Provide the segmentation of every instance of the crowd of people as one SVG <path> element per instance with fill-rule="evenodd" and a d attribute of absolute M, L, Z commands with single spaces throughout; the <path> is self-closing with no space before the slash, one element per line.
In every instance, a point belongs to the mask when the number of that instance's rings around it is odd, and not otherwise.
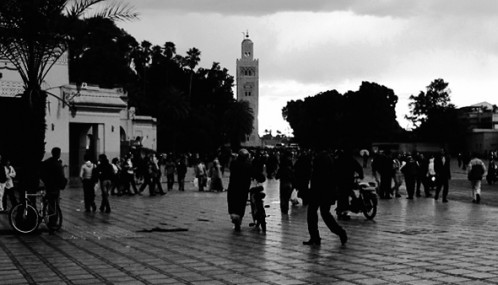
<path fill-rule="evenodd" d="M 287 215 L 291 204 L 300 203 L 296 198 L 292 198 L 294 192 L 296 197 L 300 198 L 303 205 L 307 205 L 307 220 L 310 239 L 302 243 L 306 245 L 317 245 L 322 243 L 318 229 L 318 209 L 327 227 L 340 238 L 342 245 L 347 242 L 347 233 L 336 221 L 330 211 L 331 205 L 338 203 L 336 210 L 338 217 L 346 219 L 349 206 L 349 197 L 352 193 L 355 175 L 363 179 L 363 169 L 353 156 L 352 152 L 347 150 L 327 151 L 312 152 L 307 150 L 288 150 L 267 151 L 257 150 L 252 153 L 242 148 L 231 164 L 227 197 L 228 209 L 235 230 L 240 232 L 242 220 L 244 216 L 248 194 L 252 183 L 261 183 L 268 179 L 279 179 L 279 188 L 280 210 L 283 215 Z"/>
<path fill-rule="evenodd" d="M 437 201 L 440 197 L 443 203 L 448 203 L 449 185 L 449 180 L 451 180 L 451 160 L 446 150 L 442 149 L 439 153 L 422 153 L 418 152 L 411 154 L 390 153 L 389 151 L 379 151 L 372 158 L 371 167 L 375 179 L 379 184 L 379 197 L 382 199 L 401 198 L 399 191 L 400 187 L 404 182 L 406 189 L 407 199 L 413 199 L 422 196 L 422 190 L 425 197 L 433 197 Z M 483 161 L 479 157 L 478 153 L 475 152 L 470 154 L 465 161 L 459 155 L 458 166 L 467 172 L 467 178 L 470 182 L 472 199 L 472 203 L 480 203 L 481 199 L 481 182 L 487 173 L 487 169 Z M 495 165 L 495 160 L 491 156 L 489 163 Z"/>
<path fill-rule="evenodd" d="M 188 166 L 193 168 L 195 188 L 199 191 L 227 191 L 228 211 L 235 229 L 239 231 L 245 212 L 250 187 L 257 185 L 268 179 L 275 179 L 279 181 L 280 212 L 284 215 L 288 214 L 290 206 L 301 203 L 307 207 L 307 220 L 310 239 L 302 243 L 309 245 L 320 244 L 321 239 L 318 230 L 318 209 L 329 230 L 338 235 L 343 244 L 347 242 L 347 234 L 330 212 L 331 206 L 337 202 L 336 213 L 338 220 L 349 220 L 348 212 L 350 196 L 354 195 L 353 184 L 356 178 L 364 179 L 364 170 L 370 161 L 373 178 L 378 183 L 378 194 L 380 199 L 401 198 L 400 188 L 405 184 L 407 199 L 424 196 L 448 202 L 449 184 L 451 177 L 450 158 L 444 149 L 437 153 L 423 153 L 403 154 L 380 150 L 367 159 L 363 154 L 363 166 L 358 162 L 351 150 L 346 149 L 313 151 L 303 149 L 251 150 L 242 149 L 237 153 L 219 152 L 215 155 L 202 157 L 197 154 L 162 154 L 139 152 L 135 155 L 130 153 L 122 158 L 113 158 L 110 162 L 105 154 L 98 155 L 98 161 L 92 161 L 91 156 L 86 154 L 80 169 L 80 177 L 83 187 L 85 212 L 96 212 L 95 192 L 97 188 L 101 191 L 100 212 L 111 213 L 110 195 L 141 195 L 147 187 L 150 196 L 165 195 L 168 191 L 172 191 L 176 182 L 179 191 L 184 191 Z M 47 198 L 57 199 L 67 183 L 60 158 L 60 148 L 53 148 L 51 157 L 43 162 L 41 176 L 47 190 Z M 488 171 L 484 163 L 474 152 L 465 163 L 459 161 L 459 166 L 466 170 L 472 191 L 472 202 L 481 203 L 481 181 Z M 17 173 L 8 160 L 2 161 L 0 155 L 0 164 L 5 170 L 0 172 L 0 211 L 7 211 L 8 200 L 12 206 L 18 204 L 13 184 Z M 226 189 L 222 180 L 226 167 L 230 167 L 229 182 Z M 498 169 L 495 156 L 491 153 L 489 168 Z M 163 179 L 167 183 L 163 188 Z"/>
<path fill-rule="evenodd" d="M 307 217 L 310 240 L 302 243 L 309 245 L 320 244 L 320 235 L 318 231 L 317 211 L 319 210 L 325 223 L 332 232 L 339 236 L 343 245 L 347 240 L 347 234 L 330 213 L 331 206 L 337 202 L 336 213 L 338 219 L 346 221 L 350 218 L 348 214 L 350 196 L 354 195 L 353 188 L 355 177 L 363 180 L 364 170 L 370 161 L 372 175 L 378 186 L 378 195 L 380 199 L 400 198 L 402 194 L 400 190 L 404 184 L 406 191 L 406 198 L 411 200 L 423 196 L 447 203 L 451 176 L 450 157 L 444 148 L 437 153 L 392 153 L 388 151 L 380 150 L 364 160 L 361 166 L 351 151 L 346 149 L 330 151 L 288 150 L 267 151 L 263 150 L 256 150 L 251 153 L 244 149 L 238 153 L 232 165 L 228 191 L 228 209 L 235 230 L 239 232 L 250 186 L 264 181 L 261 177 L 265 175 L 267 179 L 278 179 L 279 183 L 280 210 L 284 216 L 288 213 L 290 205 L 301 203 L 308 206 Z M 464 167 L 463 162 L 459 165 L 466 170 L 470 185 L 473 203 L 481 203 L 481 180 L 486 176 L 487 168 L 476 152 L 472 153 Z M 490 163 L 497 170 L 496 157 L 491 157 Z"/>

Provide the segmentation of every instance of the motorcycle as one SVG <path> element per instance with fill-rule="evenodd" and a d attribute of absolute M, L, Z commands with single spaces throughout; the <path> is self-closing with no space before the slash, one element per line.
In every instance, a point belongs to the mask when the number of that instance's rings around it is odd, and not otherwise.
<path fill-rule="evenodd" d="M 377 197 L 378 187 L 377 183 L 373 182 L 361 182 L 357 176 L 355 179 L 352 196 L 351 194 L 350 198 L 350 205 L 348 210 L 354 213 L 358 213 L 362 212 L 365 217 L 370 220 L 374 219 L 376 215 L 377 211 L 378 198 Z"/>
<path fill-rule="evenodd" d="M 260 225 L 263 233 L 266 233 L 266 213 L 264 203 L 264 199 L 266 195 L 264 192 L 263 186 L 259 185 L 249 189 L 250 198 L 251 214 L 252 214 L 253 222 L 249 224 L 250 227 L 254 227 L 259 230 Z"/>

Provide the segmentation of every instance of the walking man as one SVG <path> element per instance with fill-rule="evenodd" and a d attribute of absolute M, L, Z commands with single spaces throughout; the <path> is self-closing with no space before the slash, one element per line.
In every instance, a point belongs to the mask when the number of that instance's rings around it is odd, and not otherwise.
<path fill-rule="evenodd" d="M 317 212 L 319 208 L 323 220 L 331 232 L 339 236 L 342 244 L 345 245 L 347 241 L 347 235 L 345 230 L 339 225 L 330 212 L 331 205 L 335 203 L 337 194 L 332 184 L 331 178 L 333 174 L 333 163 L 331 158 L 327 152 L 323 151 L 313 160 L 313 170 L 311 180 L 310 198 L 307 213 L 307 219 L 308 231 L 311 238 L 307 241 L 303 241 L 304 245 L 321 245 L 321 239 L 318 227 L 318 216 Z"/>
<path fill-rule="evenodd" d="M 486 168 L 485 165 L 481 159 L 479 159 L 477 153 L 472 153 L 472 158 L 469 163 L 467 169 L 468 179 L 471 183 L 473 203 L 479 204 L 481 199 L 480 195 L 481 193 L 481 181 L 486 172 Z"/>

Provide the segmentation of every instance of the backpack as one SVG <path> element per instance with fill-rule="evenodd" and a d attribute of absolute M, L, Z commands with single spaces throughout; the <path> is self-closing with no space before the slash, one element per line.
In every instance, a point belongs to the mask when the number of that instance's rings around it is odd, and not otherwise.
<path fill-rule="evenodd" d="M 2 165 L 0 165 L 0 183 L 6 183 L 7 179 L 6 171 L 4 166 Z"/>
<path fill-rule="evenodd" d="M 484 169 L 482 165 L 480 164 L 475 164 L 473 165 L 472 165 L 471 169 L 468 175 L 468 179 L 471 180 L 481 180 L 484 173 Z"/>

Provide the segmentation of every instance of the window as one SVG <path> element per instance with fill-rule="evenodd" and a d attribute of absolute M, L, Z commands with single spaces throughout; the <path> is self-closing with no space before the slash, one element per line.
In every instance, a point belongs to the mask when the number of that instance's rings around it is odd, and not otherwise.
<path fill-rule="evenodd" d="M 245 94 L 245 96 L 251 96 L 251 92 L 250 91 L 246 91 Z"/>

